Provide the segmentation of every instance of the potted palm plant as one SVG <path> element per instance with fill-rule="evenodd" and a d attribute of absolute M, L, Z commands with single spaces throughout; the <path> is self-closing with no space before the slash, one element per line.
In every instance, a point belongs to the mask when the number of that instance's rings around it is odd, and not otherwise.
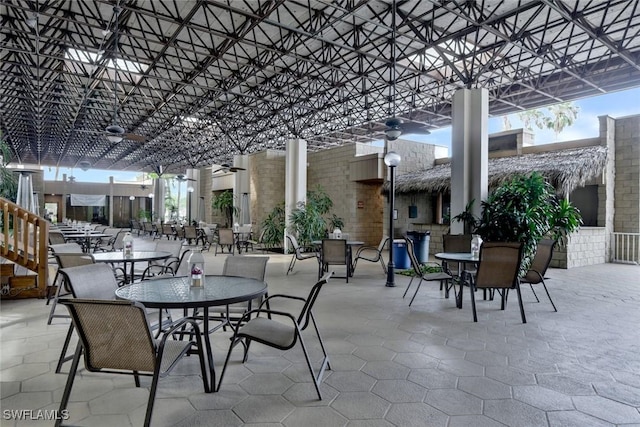
<path fill-rule="evenodd" d="M 541 174 L 534 172 L 527 175 L 519 175 L 504 183 L 493 191 L 482 204 L 482 211 L 481 216 L 477 221 L 474 233 L 480 235 L 484 241 L 493 242 L 522 242 L 524 246 L 523 270 L 526 271 L 539 241 L 549 235 L 562 245 L 569 234 L 577 230 L 583 222 L 578 209 L 565 199 L 558 200 L 553 187 L 544 178 Z"/>
<path fill-rule="evenodd" d="M 211 207 L 221 212 L 225 217 L 226 221 L 225 228 L 231 227 L 233 223 L 233 216 L 239 214 L 239 210 L 234 204 L 234 196 L 232 190 L 226 190 L 216 196 L 213 196 L 211 202 Z"/>

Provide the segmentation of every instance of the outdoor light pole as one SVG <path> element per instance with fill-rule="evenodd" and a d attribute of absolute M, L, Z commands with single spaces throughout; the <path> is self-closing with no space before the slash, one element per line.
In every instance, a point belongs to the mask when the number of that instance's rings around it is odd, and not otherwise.
<path fill-rule="evenodd" d="M 191 208 L 192 198 L 192 194 L 194 191 L 194 187 L 188 185 L 187 190 L 188 195 L 187 200 L 187 211 L 188 225 L 191 225 Z"/>
<path fill-rule="evenodd" d="M 131 195 L 133 196 L 129 196 L 130 203 L 129 208 L 130 206 L 130 222 L 132 225 L 133 217 L 134 219 L 133 212 L 133 201 L 135 200 L 135 196 Z"/>
<path fill-rule="evenodd" d="M 400 155 L 392 151 L 385 154 L 384 161 L 390 170 L 390 180 L 389 203 L 389 235 L 390 239 L 389 250 L 389 257 L 387 269 L 387 281 L 385 285 L 387 287 L 395 287 L 395 278 L 393 254 L 394 230 L 395 191 L 395 169 L 400 163 L 401 159 Z"/>

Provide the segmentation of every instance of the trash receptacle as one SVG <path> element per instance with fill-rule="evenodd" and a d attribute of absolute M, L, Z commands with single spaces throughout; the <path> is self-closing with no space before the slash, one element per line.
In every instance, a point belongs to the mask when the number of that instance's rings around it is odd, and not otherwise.
<path fill-rule="evenodd" d="M 430 233 L 429 231 L 408 231 L 407 235 L 412 241 L 414 245 L 415 252 L 417 260 L 421 263 L 425 263 L 429 261 L 429 255 Z"/>
<path fill-rule="evenodd" d="M 409 257 L 407 252 L 406 243 L 403 239 L 394 239 L 393 244 L 393 251 L 394 265 L 395 269 L 410 269 L 410 262 Z"/>

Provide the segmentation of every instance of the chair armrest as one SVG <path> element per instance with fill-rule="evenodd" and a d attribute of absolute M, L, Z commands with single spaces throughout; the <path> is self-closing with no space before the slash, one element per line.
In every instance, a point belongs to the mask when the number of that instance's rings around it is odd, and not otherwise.
<path fill-rule="evenodd" d="M 247 322 L 251 319 L 252 315 L 256 314 L 258 317 L 260 313 L 264 313 L 268 316 L 280 316 L 285 317 L 291 320 L 295 326 L 296 320 L 294 316 L 290 313 L 276 310 L 264 309 L 256 309 L 245 312 L 235 325 L 236 333 L 240 329 L 241 325 Z"/>
<path fill-rule="evenodd" d="M 259 311 L 263 305 L 275 298 L 283 298 L 296 300 L 306 302 L 306 299 L 301 297 L 294 296 L 281 294 L 276 294 L 268 297 L 264 299 L 263 300 L 260 305 L 258 309 Z"/>
<path fill-rule="evenodd" d="M 362 252 L 370 250 L 376 252 L 376 253 L 378 252 L 378 248 L 373 246 L 361 246 L 356 252 L 356 257 L 358 257 Z"/>

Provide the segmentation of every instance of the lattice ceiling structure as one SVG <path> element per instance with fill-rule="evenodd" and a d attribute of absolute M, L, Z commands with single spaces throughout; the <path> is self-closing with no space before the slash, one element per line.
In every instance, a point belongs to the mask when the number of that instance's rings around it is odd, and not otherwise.
<path fill-rule="evenodd" d="M 255 152 L 268 148 L 283 149 L 287 138 L 303 137 L 313 151 L 353 142 L 367 142 L 383 138 L 384 123 L 395 109 L 403 121 L 435 129 L 451 124 L 451 97 L 458 88 L 488 88 L 492 117 L 599 94 L 640 86 L 640 7 L 637 0 L 559 0 L 397 1 L 394 26 L 392 1 L 324 0 L 275 1 L 243 0 L 121 0 L 116 44 L 113 0 L 0 0 L 0 128 L 17 162 L 76 168 L 80 164 L 102 169 L 150 171 L 161 164 L 168 172 L 230 162 L 233 154 Z M 131 136 L 116 144 L 105 138 L 105 128 L 113 123 L 114 103 L 117 98 L 119 124 Z M 118 66 L 118 79 L 114 75 L 114 58 Z"/>

